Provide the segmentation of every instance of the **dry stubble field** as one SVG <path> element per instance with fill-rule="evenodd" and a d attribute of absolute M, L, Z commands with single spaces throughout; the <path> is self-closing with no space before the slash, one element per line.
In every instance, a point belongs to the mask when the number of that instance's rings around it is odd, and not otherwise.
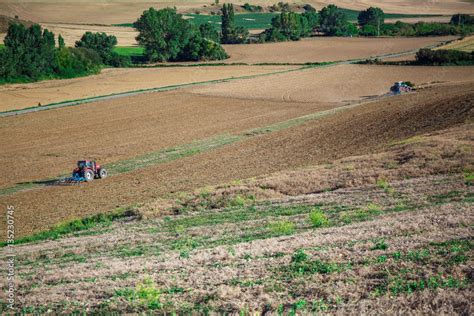
<path fill-rule="evenodd" d="M 33 0 L 2 0 L 0 4 L 0 14 L 11 16 L 17 15 L 24 19 L 36 22 L 86 24 L 114 24 L 132 22 L 146 9 L 152 6 L 158 8 L 170 6 L 176 6 L 178 10 L 188 12 L 206 5 L 210 5 L 209 1 L 196 0 L 186 1 L 161 1 L 145 0 L 134 3 L 119 0 L 95 1 L 91 0 L 79 1 Z M 388 13 L 427 14 L 453 14 L 461 12 L 468 13 L 473 13 L 474 9 L 470 1 L 456 0 L 417 1 L 413 0 L 396 1 L 336 0 L 308 0 L 296 2 L 313 4 L 318 10 L 330 3 L 349 9 L 361 10 L 371 6 L 378 6 Z M 252 4 L 272 5 L 276 2 L 272 0 L 251 1 Z M 232 2 L 243 5 L 247 1 L 237 0 Z"/>
<path fill-rule="evenodd" d="M 442 37 L 406 38 L 348 38 L 326 37 L 310 38 L 295 42 L 288 42 L 270 43 L 255 45 L 224 45 L 224 47 L 231 57 L 225 62 L 262 63 L 294 63 L 317 62 L 340 61 L 365 58 L 416 50 L 428 46 L 436 45 L 457 38 L 453 36 L 444 36 Z"/>

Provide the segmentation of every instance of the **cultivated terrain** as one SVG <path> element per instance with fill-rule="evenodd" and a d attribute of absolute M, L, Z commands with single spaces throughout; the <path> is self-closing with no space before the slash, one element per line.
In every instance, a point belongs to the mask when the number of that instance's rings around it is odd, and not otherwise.
<path fill-rule="evenodd" d="M 0 208 L 14 206 L 16 307 L 20 313 L 138 313 L 142 312 L 192 314 L 204 313 L 255 314 L 472 314 L 474 252 L 473 248 L 474 200 L 474 66 L 416 66 L 412 64 L 360 64 L 356 61 L 376 58 L 387 61 L 410 61 L 421 47 L 440 47 L 472 52 L 472 37 L 425 37 L 314 37 L 291 42 L 223 46 L 231 58 L 218 62 L 195 62 L 136 64 L 126 68 L 106 68 L 96 75 L 71 79 L 0 85 Z M 120 46 L 135 46 L 133 28 L 111 24 L 133 22 L 145 8 L 175 5 L 181 13 L 210 7 L 209 1 L 88 1 L 1 1 L 0 14 L 39 22 L 64 35 L 69 46 L 86 30 L 116 32 Z M 356 11 L 376 4 L 393 13 L 446 14 L 474 12 L 470 1 L 330 1 L 330 2 Z M 75 185 L 59 185 L 58 180 L 70 176 L 77 160 L 94 159 L 107 168 L 109 177 Z M 0 313 L 8 313 L 6 273 L 9 247 L 1 246 Z M 390 87 L 397 81 L 409 81 L 415 88 L 408 93 L 390 94 Z M 0 232 L 7 229 L 6 213 L 2 211 Z M 305 1 L 320 9 L 328 1 Z M 254 3 L 270 6 L 274 1 L 258 1 Z"/>

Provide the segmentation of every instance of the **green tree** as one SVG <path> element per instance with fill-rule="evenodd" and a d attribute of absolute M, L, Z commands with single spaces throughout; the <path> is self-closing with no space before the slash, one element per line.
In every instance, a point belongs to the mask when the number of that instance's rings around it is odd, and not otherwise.
<path fill-rule="evenodd" d="M 157 61 L 200 60 L 206 60 L 223 59 L 228 57 L 221 45 L 218 43 L 219 37 L 215 30 L 209 26 L 204 26 L 196 27 L 176 13 L 175 9 L 166 8 L 158 11 L 152 8 L 143 12 L 142 16 L 135 22 L 135 26 L 139 32 L 137 39 L 141 45 L 145 47 L 145 53 L 150 61 Z"/>
<path fill-rule="evenodd" d="M 56 47 L 54 34 L 46 29 L 42 30 L 39 25 L 34 24 L 27 28 L 21 24 L 14 23 L 9 26 L 7 34 L 5 38 L 5 49 L 0 51 L 0 82 L 15 82 L 34 81 L 42 79 L 52 78 L 75 77 L 81 75 L 85 75 L 100 70 L 101 60 L 94 51 L 87 49 L 77 49 L 67 48 L 62 45 L 60 40 L 59 48 Z"/>
<path fill-rule="evenodd" d="M 344 11 L 340 9 L 336 6 L 331 4 L 325 7 L 320 11 L 319 16 L 320 25 L 321 31 L 327 35 L 331 36 L 338 35 L 344 35 L 348 24 L 346 15 Z"/>
<path fill-rule="evenodd" d="M 55 54 L 56 56 L 54 34 L 46 29 L 42 31 L 41 27 L 37 24 L 33 24 L 28 28 L 21 24 L 14 23 L 9 26 L 6 36 L 4 40 L 5 48 L 4 58 L 9 65 L 2 66 L 5 72 L 1 76 L 8 77 L 17 77 L 32 80 L 37 80 L 43 77 L 51 76 L 54 72 L 55 68 Z"/>
<path fill-rule="evenodd" d="M 65 46 L 65 42 L 62 36 L 61 35 L 60 33 L 58 36 L 58 44 L 59 48 L 64 48 Z"/>
<path fill-rule="evenodd" d="M 234 15 L 234 11 L 233 4 L 226 4 L 224 3 L 221 12 L 222 10 L 221 21 L 221 42 L 224 43 L 229 43 L 231 40 L 232 34 L 235 27 Z"/>
<path fill-rule="evenodd" d="M 145 53 L 150 61 L 158 61 L 162 62 L 166 61 L 175 60 L 189 42 L 193 35 L 193 32 L 188 21 L 184 20 L 180 14 L 177 14 L 176 9 L 167 8 L 156 11 L 153 7 L 148 10 L 144 11 L 140 18 L 133 24 L 139 33 L 136 38 L 139 44 L 145 48 Z"/>
<path fill-rule="evenodd" d="M 101 58 L 103 63 L 110 66 L 119 67 L 128 65 L 130 61 L 128 57 L 122 56 L 112 50 L 117 44 L 117 38 L 113 35 L 108 35 L 105 33 L 98 33 L 86 32 L 79 41 L 76 41 L 75 46 L 77 48 L 85 48 L 93 50 L 97 52 Z"/>
<path fill-rule="evenodd" d="M 381 28 L 383 27 L 384 21 L 384 13 L 382 9 L 374 7 L 371 7 L 366 10 L 360 12 L 358 16 L 358 22 L 361 27 L 370 26 L 376 29 L 376 34 L 378 37 L 381 33 Z M 371 29 L 373 28 L 369 28 L 367 29 Z"/>
<path fill-rule="evenodd" d="M 235 27 L 234 9 L 233 4 L 224 4 L 222 8 L 221 23 L 221 43 L 226 44 L 237 44 L 246 42 L 248 38 L 249 34 L 247 30 L 241 27 Z"/>
<path fill-rule="evenodd" d="M 218 43 L 220 40 L 219 33 L 214 26 L 213 26 L 209 24 L 202 24 L 199 26 L 199 30 L 201 37 Z"/>
<path fill-rule="evenodd" d="M 451 17 L 450 24 L 458 26 L 467 25 L 473 25 L 474 23 L 474 17 L 470 15 L 466 14 L 456 14 Z"/>

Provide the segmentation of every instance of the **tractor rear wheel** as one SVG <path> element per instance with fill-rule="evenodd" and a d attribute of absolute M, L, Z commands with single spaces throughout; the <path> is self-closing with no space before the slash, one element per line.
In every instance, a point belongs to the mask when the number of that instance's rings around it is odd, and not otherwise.
<path fill-rule="evenodd" d="M 84 173 L 84 177 L 87 182 L 88 180 L 88 182 L 93 180 L 94 178 L 94 173 L 90 170 L 86 170 Z"/>
<path fill-rule="evenodd" d="M 102 178 L 106 178 L 108 174 L 107 175 L 107 170 L 103 168 L 101 168 L 99 174 L 99 178 L 104 179 Z"/>

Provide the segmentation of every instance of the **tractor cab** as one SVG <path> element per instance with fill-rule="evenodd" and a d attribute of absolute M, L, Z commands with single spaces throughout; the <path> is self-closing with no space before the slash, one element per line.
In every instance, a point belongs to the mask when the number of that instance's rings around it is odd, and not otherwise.
<path fill-rule="evenodd" d="M 391 86 L 390 91 L 394 94 L 400 94 L 403 92 L 408 92 L 412 91 L 412 85 L 410 82 L 398 81 L 400 82 L 395 82 L 393 86 Z"/>
<path fill-rule="evenodd" d="M 73 171 L 73 178 L 84 178 L 85 181 L 91 181 L 94 179 L 100 178 L 104 178 L 107 176 L 107 172 L 105 168 L 102 167 L 93 160 L 81 160 L 77 162 L 77 166 Z"/>

